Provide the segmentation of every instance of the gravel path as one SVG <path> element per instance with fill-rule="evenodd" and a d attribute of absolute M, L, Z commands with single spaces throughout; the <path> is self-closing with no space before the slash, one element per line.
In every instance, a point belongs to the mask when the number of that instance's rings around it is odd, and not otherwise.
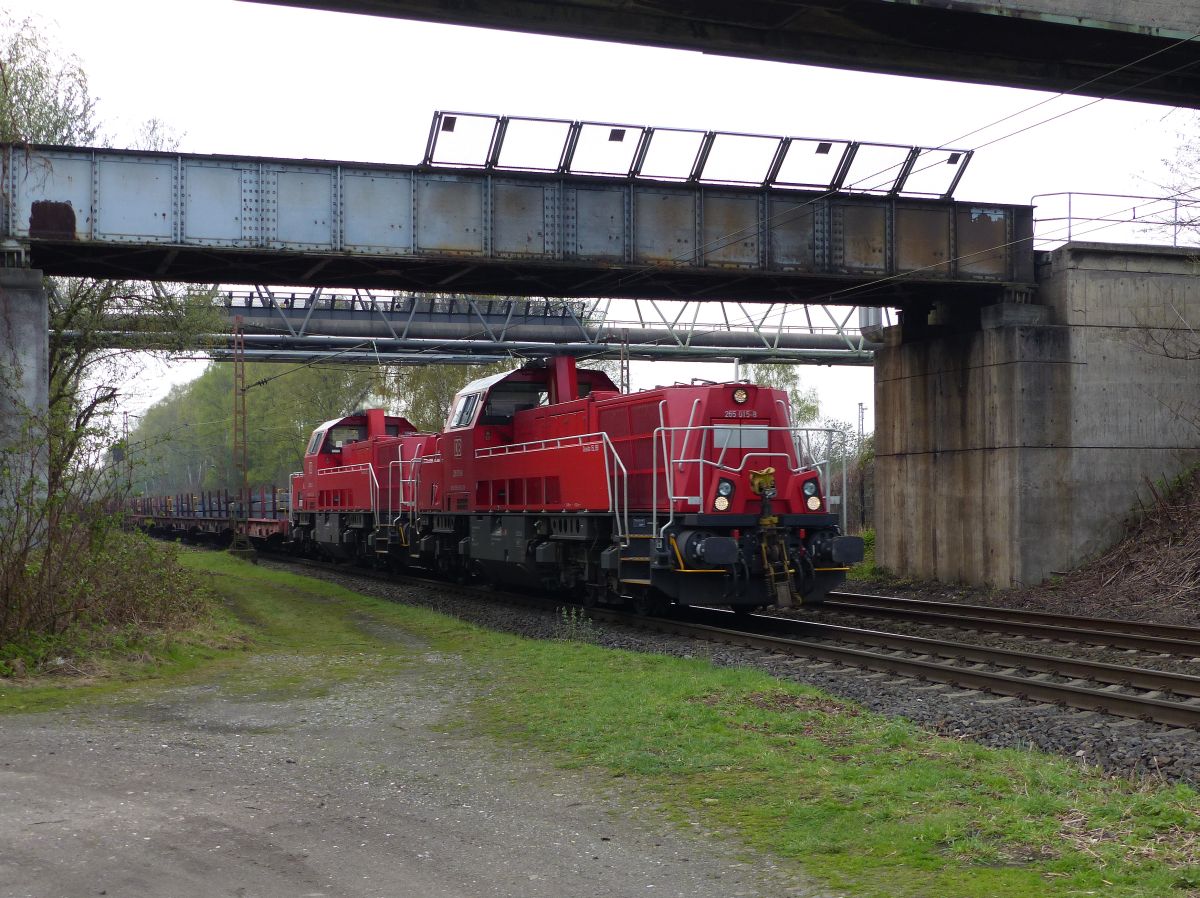
<path fill-rule="evenodd" d="M 543 757 L 498 745 L 458 724 L 470 685 L 459 659 L 407 644 L 415 663 L 378 683 L 334 686 L 321 697 L 246 692 L 227 683 L 149 691 L 108 704 L 42 714 L 4 716 L 0 738 L 0 898 L 78 898 L 89 895 L 159 898 L 238 896 L 242 898 L 492 898 L 679 896 L 714 898 L 780 896 L 834 897 L 767 862 L 740 857 L 714 833 L 674 831 L 650 809 L 636 807 L 599 775 L 555 770 Z M 309 663 L 294 656 L 255 657 L 263 678 L 310 676 Z"/>
<path fill-rule="evenodd" d="M 719 665 L 755 667 L 778 677 L 810 684 L 837 696 L 857 702 L 878 713 L 908 718 L 923 728 L 954 738 L 967 738 L 988 746 L 1044 750 L 1116 773 L 1200 785 L 1200 732 L 1004 697 L 829 664 L 782 657 L 755 650 L 702 643 L 689 639 L 596 623 L 572 634 L 607 647 L 688 657 L 704 657 Z M 431 587 L 391 584 L 339 569 L 327 571 L 305 569 L 304 574 L 338 582 L 360 592 L 427 607 L 485 626 L 534 638 L 562 637 L 564 620 L 551 613 L 447 594 Z M 1132 656 L 1124 655 L 1126 665 Z"/>

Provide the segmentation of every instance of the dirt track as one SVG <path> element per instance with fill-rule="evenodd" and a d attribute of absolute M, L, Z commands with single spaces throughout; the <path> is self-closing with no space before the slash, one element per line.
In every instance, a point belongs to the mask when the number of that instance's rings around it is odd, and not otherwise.
<path fill-rule="evenodd" d="M 142 700 L 0 719 L 0 898 L 79 896 L 227 896 L 297 898 L 537 896 L 826 896 L 762 862 L 746 863 L 712 834 L 675 832 L 656 815 L 620 796 L 614 783 L 590 774 L 559 771 L 541 756 L 501 746 L 461 725 L 462 709 L 446 701 L 443 683 L 461 682 L 456 660 L 419 651 L 412 667 L 378 685 L 336 687 L 320 697 L 240 692 L 215 684 L 144 693 Z M 272 673 L 301 673 L 302 660 L 283 656 L 257 660 Z"/>

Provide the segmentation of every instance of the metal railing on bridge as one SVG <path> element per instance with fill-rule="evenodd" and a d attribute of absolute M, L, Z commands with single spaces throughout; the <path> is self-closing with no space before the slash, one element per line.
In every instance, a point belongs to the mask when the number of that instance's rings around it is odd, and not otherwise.
<path fill-rule="evenodd" d="M 1085 192 L 1061 192 L 1035 195 L 1030 202 L 1035 208 L 1034 228 L 1036 249 L 1042 250 L 1054 248 L 1068 242 L 1081 240 L 1113 243 L 1122 242 L 1153 245 L 1200 246 L 1200 192 L 1189 191 L 1163 197 Z"/>

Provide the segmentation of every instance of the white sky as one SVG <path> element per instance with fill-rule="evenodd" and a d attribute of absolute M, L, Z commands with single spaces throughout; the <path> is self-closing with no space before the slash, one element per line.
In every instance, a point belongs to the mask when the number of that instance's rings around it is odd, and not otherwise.
<path fill-rule="evenodd" d="M 735 59 L 693 53 L 303 10 L 229 0 L 3 0 L 0 5 L 16 17 L 41 16 L 62 48 L 77 55 L 88 74 L 110 144 L 131 144 L 143 120 L 159 117 L 182 136 L 180 151 L 416 164 L 422 156 L 432 113 L 439 109 L 758 133 L 968 148 L 1091 102 L 1089 98 L 1058 98 L 1026 115 L 965 139 L 961 136 L 1051 96 L 1034 92 Z M 955 195 L 962 200 L 1027 204 L 1035 194 L 1065 191 L 1165 195 L 1166 165 L 1192 112 L 1107 100 L 978 151 Z M 822 414 L 856 422 L 858 402 L 873 408 L 871 368 L 803 368 L 802 379 L 821 393 Z M 673 366 L 635 362 L 635 388 L 692 376 L 723 378 L 733 374 L 729 365 Z M 154 378 L 129 401 L 136 410 L 164 392 L 168 384 L 195 375 L 195 368 L 182 363 Z"/>

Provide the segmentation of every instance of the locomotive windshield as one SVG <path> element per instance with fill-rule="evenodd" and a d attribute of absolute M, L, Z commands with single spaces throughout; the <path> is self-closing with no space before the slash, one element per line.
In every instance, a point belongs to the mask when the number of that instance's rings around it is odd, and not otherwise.
<path fill-rule="evenodd" d="M 471 393 L 461 397 L 451 416 L 449 427 L 465 427 L 471 424 L 479 398 L 480 393 Z"/>
<path fill-rule="evenodd" d="M 485 424 L 503 424 L 511 422 L 516 412 L 547 405 L 549 395 L 546 385 L 539 383 L 508 382 L 498 385 L 489 392 L 480 423 Z"/>
<path fill-rule="evenodd" d="M 736 449 L 740 450 L 759 449 L 767 449 L 769 445 L 769 431 L 766 427 L 747 425 L 718 426 L 713 429 L 713 446 L 718 449 Z"/>

